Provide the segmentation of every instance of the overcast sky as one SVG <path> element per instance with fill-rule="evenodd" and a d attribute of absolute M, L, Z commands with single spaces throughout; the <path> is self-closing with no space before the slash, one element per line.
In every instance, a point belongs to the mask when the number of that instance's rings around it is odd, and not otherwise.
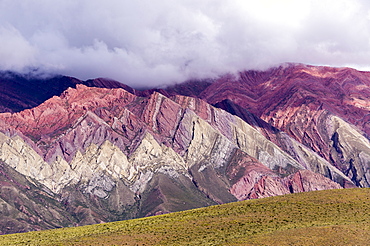
<path fill-rule="evenodd" d="M 98 77 L 108 77 L 136 87 L 162 85 L 194 78 L 212 77 L 219 74 L 247 69 L 263 69 L 285 62 L 297 62 L 317 65 L 348 66 L 363 70 L 370 70 L 370 1 L 364 0 L 164 0 L 37 0 L 0 0 L 0 69 L 20 71 L 37 68 L 44 71 L 73 76 L 83 80 Z"/>

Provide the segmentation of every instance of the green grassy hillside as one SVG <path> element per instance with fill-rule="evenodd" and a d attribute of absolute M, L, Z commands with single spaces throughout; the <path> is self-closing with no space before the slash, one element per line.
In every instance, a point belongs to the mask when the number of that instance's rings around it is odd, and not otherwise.
<path fill-rule="evenodd" d="M 146 218 L 81 227 L 60 229 L 0 236 L 0 245 L 370 245 L 370 189 L 343 189 L 302 193 L 233 203 Z"/>

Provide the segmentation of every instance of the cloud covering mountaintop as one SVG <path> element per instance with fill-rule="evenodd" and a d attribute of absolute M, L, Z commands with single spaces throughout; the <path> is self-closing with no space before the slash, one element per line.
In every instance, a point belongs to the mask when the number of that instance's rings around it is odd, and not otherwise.
<path fill-rule="evenodd" d="M 155 1 L 143 0 L 134 1 L 118 0 L 67 0 L 63 1 L 47 0 L 0 0 L 0 70 L 24 71 L 37 68 L 42 72 L 60 73 L 84 79 L 96 77 L 110 77 L 135 87 L 155 86 L 178 82 L 191 78 L 201 78 L 244 69 L 262 69 L 284 62 L 297 62 L 337 66 L 349 66 L 365 70 L 370 69 L 370 2 L 363 0 L 283 0 L 279 1 L 267 0 L 254 1 L 246 0 L 223 1 L 219 0 L 182 0 L 178 1 L 168 0 Z"/>

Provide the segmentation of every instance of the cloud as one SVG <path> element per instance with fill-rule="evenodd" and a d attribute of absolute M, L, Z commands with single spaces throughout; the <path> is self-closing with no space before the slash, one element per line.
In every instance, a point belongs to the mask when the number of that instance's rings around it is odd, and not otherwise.
<path fill-rule="evenodd" d="M 37 68 L 47 72 L 64 74 L 83 79 L 98 77 L 108 77 L 136 87 L 156 86 L 183 81 L 190 78 L 202 78 L 245 69 L 262 69 L 285 62 L 298 62 L 321 65 L 350 66 L 360 69 L 370 69 L 370 3 L 364 0 L 283 0 L 279 1 L 267 0 L 254 1 L 250 0 L 236 0 L 232 1 L 210 0 L 197 1 L 193 0 L 130 1 L 124 0 L 67 0 L 63 1 L 47 0 L 0 0 L 0 69 L 7 70 L 24 71 L 30 68 Z"/>
<path fill-rule="evenodd" d="M 5 70 L 16 70 L 21 69 L 26 66 L 33 63 L 36 55 L 36 50 L 22 35 L 19 31 L 9 25 L 8 27 L 0 27 L 0 67 Z"/>

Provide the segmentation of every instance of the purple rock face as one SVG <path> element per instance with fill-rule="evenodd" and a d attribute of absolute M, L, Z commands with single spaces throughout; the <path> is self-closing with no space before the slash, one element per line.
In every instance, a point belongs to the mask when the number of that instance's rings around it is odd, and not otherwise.
<path fill-rule="evenodd" d="M 351 187 L 370 187 L 367 161 L 370 157 L 370 146 L 367 136 L 367 100 L 370 96 L 368 88 L 370 74 L 348 69 L 339 69 L 298 65 L 291 65 L 262 72 L 252 71 L 241 72 L 239 78 L 229 76 L 213 81 L 190 82 L 159 90 L 138 91 L 113 81 L 100 79 L 81 82 L 71 79 L 76 84 L 56 97 L 54 88 L 49 88 L 54 96 L 35 107 L 18 112 L 0 113 L 0 160 L 4 168 L 2 187 L 13 187 L 13 196 L 28 196 L 35 207 L 39 200 L 33 201 L 30 190 L 43 190 L 58 212 L 67 219 L 53 223 L 49 217 L 38 215 L 38 219 L 44 222 L 35 226 L 31 223 L 35 218 L 28 220 L 3 233 L 96 223 L 146 216 L 247 199 L 252 199 L 305 191 Z M 24 216 L 34 213 L 30 206 L 20 211 L 19 206 L 8 202 L 6 208 L 16 210 Z M 8 193 L 1 193 L 1 199 L 9 201 Z M 15 220 L 7 215 L 7 221 Z"/>
<path fill-rule="evenodd" d="M 266 71 L 245 71 L 240 73 L 238 77 L 225 76 L 217 80 L 199 93 L 199 97 L 211 104 L 238 116 L 254 127 L 266 137 L 296 159 L 300 158 L 291 146 L 291 140 L 286 138 L 286 135 L 304 145 L 351 178 L 353 183 L 361 187 L 370 187 L 367 159 L 368 153 L 368 140 L 370 135 L 369 124 L 370 73 L 347 68 L 318 67 L 298 64 L 291 64 L 284 66 L 270 69 Z M 362 136 L 360 141 L 355 139 L 358 134 Z M 345 122 L 338 123 L 337 117 Z M 348 186 L 353 185 L 345 182 Z"/>

